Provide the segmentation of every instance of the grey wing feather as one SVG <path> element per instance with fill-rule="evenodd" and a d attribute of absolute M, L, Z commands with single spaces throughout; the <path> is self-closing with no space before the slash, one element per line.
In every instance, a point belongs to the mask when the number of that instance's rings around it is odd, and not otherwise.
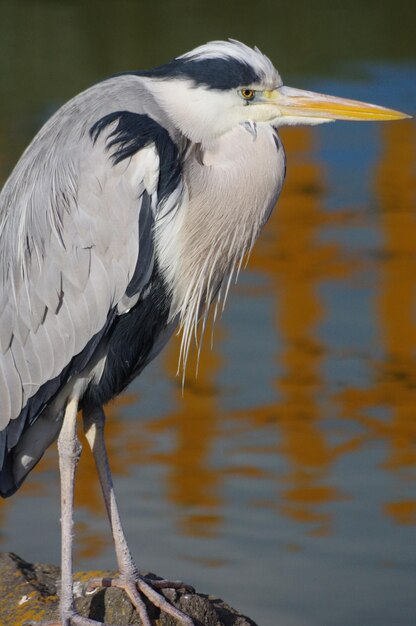
<path fill-rule="evenodd" d="M 27 402 L 44 383 L 59 375 L 71 360 L 105 324 L 109 311 L 121 302 L 139 261 L 147 268 L 151 266 L 153 249 L 143 243 L 143 259 L 139 253 L 139 216 L 144 196 L 143 210 L 152 211 L 148 198 L 154 190 L 159 172 L 159 160 L 153 145 L 145 147 L 132 158 L 114 165 L 105 146 L 106 132 L 94 144 L 87 133 L 100 111 L 83 117 L 79 110 L 85 99 L 95 102 L 94 88 L 65 107 L 46 124 L 24 154 L 0 195 L 0 431 L 19 415 Z M 111 107 L 120 106 L 115 96 L 110 94 Z M 74 126 L 75 112 L 81 119 Z"/>

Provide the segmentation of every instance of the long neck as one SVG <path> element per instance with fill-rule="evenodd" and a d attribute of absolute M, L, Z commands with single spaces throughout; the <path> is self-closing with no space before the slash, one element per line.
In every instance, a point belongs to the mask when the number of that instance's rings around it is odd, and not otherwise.
<path fill-rule="evenodd" d="M 258 125 L 254 132 L 240 125 L 216 141 L 208 151 L 203 152 L 197 144 L 192 147 L 184 164 L 184 179 L 187 197 L 180 209 L 179 226 L 172 242 L 168 282 L 172 289 L 172 315 L 178 315 L 184 331 L 182 346 L 182 360 L 186 361 L 190 339 L 201 316 L 205 317 L 209 305 L 214 298 L 225 301 L 231 277 L 238 273 L 245 255 L 250 251 L 277 200 L 283 184 L 285 165 L 285 156 L 275 130 L 267 125 Z"/>

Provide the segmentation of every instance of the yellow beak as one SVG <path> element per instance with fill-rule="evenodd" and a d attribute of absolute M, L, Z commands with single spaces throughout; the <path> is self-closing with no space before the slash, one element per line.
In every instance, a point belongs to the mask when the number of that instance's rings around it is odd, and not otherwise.
<path fill-rule="evenodd" d="M 271 92 L 266 96 L 270 102 L 276 105 L 282 117 L 282 123 L 285 123 L 285 118 L 293 118 L 287 123 L 316 123 L 334 120 L 346 120 L 379 121 L 405 119 L 412 116 L 394 110 L 371 104 L 353 100 L 335 97 L 308 91 L 283 86 Z"/>

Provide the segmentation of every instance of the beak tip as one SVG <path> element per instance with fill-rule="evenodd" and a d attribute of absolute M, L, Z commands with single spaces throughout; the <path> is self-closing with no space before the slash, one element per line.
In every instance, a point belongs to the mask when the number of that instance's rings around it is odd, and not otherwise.
<path fill-rule="evenodd" d="M 391 118 L 392 121 L 409 119 L 413 119 L 413 116 L 402 112 L 397 111 L 393 112 L 395 113 L 394 117 Z"/>

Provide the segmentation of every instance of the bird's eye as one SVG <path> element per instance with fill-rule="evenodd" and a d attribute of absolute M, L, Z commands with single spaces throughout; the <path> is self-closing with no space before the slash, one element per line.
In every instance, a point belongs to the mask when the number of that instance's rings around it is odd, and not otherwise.
<path fill-rule="evenodd" d="M 256 92 L 252 89 L 245 88 L 240 91 L 241 95 L 242 96 L 244 100 L 249 101 L 253 100 Z"/>

